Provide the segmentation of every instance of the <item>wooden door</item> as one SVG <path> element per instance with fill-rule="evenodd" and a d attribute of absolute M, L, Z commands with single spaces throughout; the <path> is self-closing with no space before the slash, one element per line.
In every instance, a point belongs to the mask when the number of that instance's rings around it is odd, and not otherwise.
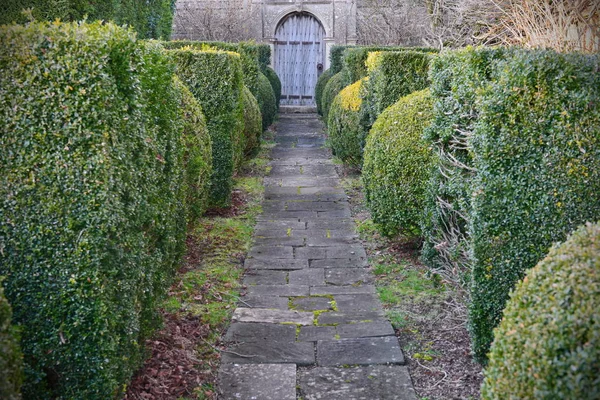
<path fill-rule="evenodd" d="M 305 105 L 310 106 L 315 105 L 314 92 L 319 73 L 318 66 L 323 66 L 325 54 L 324 29 L 318 20 L 310 14 L 304 13 L 296 13 L 288 16 L 281 22 L 277 29 L 276 34 L 274 65 L 276 71 L 282 83 L 282 90 L 281 105 Z"/>

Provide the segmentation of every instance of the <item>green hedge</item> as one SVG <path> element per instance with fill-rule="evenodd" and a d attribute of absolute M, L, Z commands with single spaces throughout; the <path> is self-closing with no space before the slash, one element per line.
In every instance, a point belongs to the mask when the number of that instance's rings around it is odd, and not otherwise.
<path fill-rule="evenodd" d="M 0 276 L 0 371 L 3 371 L 0 375 L 0 398 L 7 400 L 17 400 L 21 399 L 20 390 L 22 382 L 23 376 L 22 354 L 18 343 L 18 339 L 16 329 L 12 327 L 12 310 L 4 295 L 2 284 L 3 278 Z"/>
<path fill-rule="evenodd" d="M 353 82 L 347 82 L 347 77 L 343 72 L 339 72 L 330 78 L 326 85 L 323 91 L 321 101 L 323 120 L 326 124 L 328 121 L 329 111 L 334 100 L 338 93 L 347 86 Z"/>
<path fill-rule="evenodd" d="M 519 283 L 508 301 L 502 321 L 496 329 L 482 388 L 482 399 L 600 399 L 600 224 L 587 224 L 571 235 L 564 244 L 554 247 L 546 258 L 528 272 L 524 280 Z"/>
<path fill-rule="evenodd" d="M 348 75 L 348 79 L 352 82 L 357 81 L 367 76 L 368 74 L 366 63 L 370 52 L 401 51 L 413 51 L 429 53 L 436 53 L 439 51 L 433 48 L 413 47 L 401 47 L 379 46 L 366 46 L 346 49 L 343 55 L 343 68 Z"/>
<path fill-rule="evenodd" d="M 418 236 L 420 232 L 420 225 L 424 216 L 423 209 L 427 184 L 435 159 L 434 154 L 422 137 L 423 130 L 430 124 L 433 116 L 433 99 L 428 88 L 408 95 L 386 110 L 379 116 L 368 137 L 364 152 L 363 180 L 367 205 L 371 212 L 373 220 L 384 235 L 391 236 L 401 233 L 410 236 Z"/>
<path fill-rule="evenodd" d="M 88 21 L 102 20 L 107 21 L 113 21 L 119 25 L 128 25 L 134 28 L 140 38 L 168 39 L 171 35 L 174 8 L 175 0 L 149 0 L 142 2 L 135 0 L 98 0 L 93 2 L 81 0 L 3 0 L 0 10 L 0 24 L 8 24 L 12 22 L 25 23 L 30 20 L 23 14 L 22 10 L 31 8 L 33 17 L 37 20 L 53 21 L 57 19 L 64 21 L 79 21 L 87 17 Z"/>
<path fill-rule="evenodd" d="M 264 74 L 260 73 L 259 78 L 259 89 L 256 98 L 259 104 L 262 116 L 263 130 L 266 130 L 274 121 L 277 114 L 277 109 L 278 109 L 275 96 L 274 91 L 268 79 Z"/>
<path fill-rule="evenodd" d="M 26 26 L 5 26 L 0 28 L 0 233 L 0 275 L 6 276 L 5 293 L 13 308 L 14 323 L 21 326 L 26 379 L 22 394 L 28 399 L 53 398 L 108 399 L 118 397 L 142 360 L 144 344 L 159 320 L 156 311 L 182 253 L 185 241 L 185 192 L 181 130 L 177 93 L 172 82 L 174 67 L 158 45 L 137 41 L 134 33 L 110 24 L 32 23 Z"/>
<path fill-rule="evenodd" d="M 199 51 L 210 50 L 218 50 L 239 53 L 241 60 L 241 65 L 244 83 L 256 97 L 259 89 L 259 75 L 260 71 L 259 58 L 259 47 L 252 43 L 245 42 L 235 43 L 231 43 L 212 41 L 202 41 L 176 40 L 165 42 L 163 44 L 166 49 L 171 49 L 192 48 Z"/>
<path fill-rule="evenodd" d="M 194 96 L 199 102 L 205 115 L 208 129 L 212 143 L 212 153 L 213 171 L 211 177 L 211 187 L 209 201 L 211 206 L 224 207 L 229 205 L 231 200 L 232 178 L 234 170 L 234 145 L 243 135 L 244 124 L 243 105 L 243 86 L 240 56 L 236 53 L 213 50 L 199 51 L 189 48 L 175 49 L 166 51 L 172 55 L 177 64 L 177 74 L 188 87 Z"/>
<path fill-rule="evenodd" d="M 322 99 L 324 90 L 327 84 L 333 75 L 332 69 L 328 69 L 322 73 L 319 77 L 316 84 L 315 91 L 315 100 L 318 114 L 323 115 Z"/>
<path fill-rule="evenodd" d="M 262 71 L 269 81 L 273 90 L 275 96 L 277 108 L 279 109 L 280 100 L 282 91 L 282 85 L 280 80 L 275 71 L 271 67 L 267 67 Z"/>
<path fill-rule="evenodd" d="M 329 56 L 330 62 L 330 68 L 332 75 L 334 75 L 342 71 L 343 67 L 343 62 L 344 52 L 348 49 L 355 47 L 351 45 L 335 45 L 331 47 Z"/>
<path fill-rule="evenodd" d="M 580 224 L 597 219 L 600 214 L 600 91 L 600 55 L 560 54 L 550 51 L 523 51 L 514 51 L 507 60 L 498 64 L 492 83 L 482 91 L 480 117 L 473 139 L 474 165 L 477 172 L 473 187 L 472 248 L 474 259 L 470 312 L 470 324 L 475 355 L 483 361 L 493 338 L 492 330 L 500 321 L 509 293 L 515 285 L 547 252 L 553 242 L 561 241 Z"/>
<path fill-rule="evenodd" d="M 430 70 L 431 92 L 435 100 L 432 125 L 425 131 L 425 138 L 439 156 L 439 168 L 432 172 L 425 206 L 428 216 L 422 228 L 424 239 L 422 254 L 422 261 L 432 269 L 443 269 L 456 272 L 466 286 L 468 281 L 472 264 L 468 231 L 471 212 L 471 183 L 474 173 L 470 138 L 475 128 L 479 114 L 477 94 L 491 79 L 493 63 L 504 58 L 506 50 L 499 48 L 485 48 L 481 47 L 445 52 L 433 59 Z"/>
<path fill-rule="evenodd" d="M 271 47 L 266 44 L 253 44 L 257 48 L 258 60 L 261 71 L 264 73 L 267 68 L 270 68 L 271 60 Z"/>
<path fill-rule="evenodd" d="M 359 121 L 359 114 L 361 102 L 360 91 L 365 78 L 354 83 L 341 90 L 334 100 L 328 114 L 328 136 L 330 145 L 334 154 L 346 164 L 359 169 L 362 165 L 362 156 L 365 140 L 365 136 L 360 128 Z"/>
<path fill-rule="evenodd" d="M 259 105 L 256 99 L 252 94 L 247 87 L 244 87 L 243 99 L 244 105 L 244 139 L 243 143 L 244 145 L 240 152 L 239 162 L 236 165 L 236 170 L 240 166 L 244 155 L 250 155 L 254 153 L 259 146 L 262 132 L 262 118 Z"/>
<path fill-rule="evenodd" d="M 179 108 L 183 123 L 183 133 L 182 137 L 185 147 L 184 161 L 187 191 L 186 202 L 188 209 L 188 222 L 192 221 L 203 214 L 208 206 L 212 165 L 211 139 L 206 125 L 206 121 L 200 105 L 188 88 L 178 77 L 174 77 L 175 84 L 179 95 Z"/>

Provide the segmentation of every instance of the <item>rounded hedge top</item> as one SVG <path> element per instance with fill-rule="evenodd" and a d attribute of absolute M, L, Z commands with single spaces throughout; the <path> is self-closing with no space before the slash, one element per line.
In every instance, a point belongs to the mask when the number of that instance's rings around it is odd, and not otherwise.
<path fill-rule="evenodd" d="M 517 286 L 506 307 L 503 320 L 495 331 L 495 338 L 489 356 L 489 365 L 485 373 L 485 379 L 482 389 L 482 399 L 600 399 L 600 223 L 583 225 L 563 244 L 552 249 L 546 258 L 528 272 L 527 276 Z"/>

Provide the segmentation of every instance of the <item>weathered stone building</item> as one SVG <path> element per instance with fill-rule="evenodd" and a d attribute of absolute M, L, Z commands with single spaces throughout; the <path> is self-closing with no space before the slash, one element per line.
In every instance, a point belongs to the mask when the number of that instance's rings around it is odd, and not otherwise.
<path fill-rule="evenodd" d="M 232 41 L 252 39 L 261 42 L 270 44 L 272 48 L 272 65 L 282 81 L 283 91 L 282 104 L 301 105 L 310 105 L 314 103 L 314 89 L 318 76 L 321 72 L 329 67 L 329 54 L 332 44 L 355 44 L 357 40 L 357 11 L 356 0 L 226 0 L 222 1 L 208 0 L 177 0 L 172 39 L 213 40 L 228 40 Z"/>

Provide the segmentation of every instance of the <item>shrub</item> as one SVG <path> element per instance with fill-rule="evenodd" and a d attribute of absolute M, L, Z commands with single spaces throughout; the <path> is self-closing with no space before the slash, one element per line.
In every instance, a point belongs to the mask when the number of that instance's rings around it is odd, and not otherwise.
<path fill-rule="evenodd" d="M 507 60 L 498 64 L 493 81 L 482 93 L 480 118 L 473 138 L 474 164 L 477 173 L 473 185 L 472 248 L 474 259 L 470 312 L 470 324 L 474 351 L 479 360 L 484 360 L 493 337 L 492 330 L 500 321 L 510 290 L 547 252 L 553 242 L 563 241 L 579 224 L 596 219 L 600 213 L 600 80 L 600 55 L 558 54 L 552 51 L 523 51 L 514 52 Z"/>
<path fill-rule="evenodd" d="M 265 70 L 268 69 L 271 63 L 271 47 L 266 44 L 253 44 L 257 49 L 258 59 L 259 65 L 262 72 L 265 73 Z"/>
<path fill-rule="evenodd" d="M 361 99 L 359 93 L 364 80 L 361 80 L 343 89 L 335 98 L 328 114 L 328 133 L 330 145 L 335 155 L 340 158 L 343 162 L 351 166 L 360 168 L 362 164 L 362 155 L 366 136 L 360 128 L 359 121 L 359 112 L 361 103 Z"/>
<path fill-rule="evenodd" d="M 344 53 L 347 49 L 355 47 L 350 45 L 335 45 L 331 47 L 329 56 L 330 62 L 330 68 L 332 76 L 342 71 L 343 67 L 343 61 Z"/>
<path fill-rule="evenodd" d="M 420 224 L 423 217 L 423 209 L 426 187 L 435 157 L 431 150 L 422 138 L 423 129 L 431 123 L 433 111 L 433 99 L 428 89 L 407 95 L 380 115 L 369 134 L 365 148 L 363 173 L 362 177 L 364 184 L 366 201 L 375 223 L 384 235 L 392 236 L 401 233 L 413 236 L 419 234 Z"/>
<path fill-rule="evenodd" d="M 20 389 L 22 382 L 22 355 L 18 343 L 16 330 L 11 326 L 12 316 L 12 310 L 4 295 L 2 284 L 3 278 L 0 278 L 0 371 L 3 371 L 0 375 L 0 398 L 7 400 L 21 400 Z"/>
<path fill-rule="evenodd" d="M 206 125 L 206 121 L 200 105 L 188 88 L 183 84 L 179 78 L 174 77 L 175 84 L 179 95 L 179 108 L 183 122 L 183 133 L 182 137 L 185 147 L 184 160 L 187 192 L 186 201 L 188 208 L 188 222 L 202 215 L 208 206 L 212 168 L 211 139 Z"/>
<path fill-rule="evenodd" d="M 280 100 L 282 91 L 282 85 L 280 80 L 275 71 L 271 67 L 267 67 L 263 70 L 263 74 L 266 76 L 270 83 L 274 93 L 277 107 L 279 109 Z"/>
<path fill-rule="evenodd" d="M 327 84 L 333 75 L 332 70 L 328 69 L 322 73 L 319 77 L 316 84 L 315 91 L 315 100 L 318 114 L 323 115 L 322 99 L 324 90 Z"/>
<path fill-rule="evenodd" d="M 275 118 L 277 114 L 277 105 L 275 95 L 272 87 L 269 81 L 264 74 L 261 73 L 259 76 L 259 89 L 258 93 L 256 97 L 261 111 L 262 117 L 263 130 L 265 130 L 273 123 Z"/>
<path fill-rule="evenodd" d="M 174 57 L 177 64 L 177 74 L 188 87 L 201 106 L 206 118 L 207 127 L 211 138 L 213 171 L 211 177 L 209 202 L 211 206 L 224 207 L 229 205 L 231 199 L 232 179 L 234 168 L 234 145 L 243 135 L 244 124 L 243 105 L 243 89 L 242 74 L 239 54 L 215 50 L 199 51 L 187 48 L 166 51 Z"/>
<path fill-rule="evenodd" d="M 239 153 L 241 156 L 238 163 L 236 163 L 236 170 L 239 166 L 243 158 L 243 155 L 248 155 L 253 153 L 259 147 L 262 130 L 262 118 L 259 105 L 256 99 L 249 90 L 248 88 L 244 87 L 244 95 L 243 99 L 244 103 L 244 145 Z"/>
<path fill-rule="evenodd" d="M 528 271 L 524 280 L 517 285 L 508 302 L 501 322 L 494 332 L 495 339 L 492 345 L 482 390 L 482 399 L 600 399 L 599 373 L 600 369 L 600 260 L 600 224 L 586 224 L 571 235 L 566 242 L 551 249 L 549 255 L 534 268 Z"/>
<path fill-rule="evenodd" d="M 430 71 L 432 97 L 436 100 L 434 104 L 432 125 L 424 131 L 426 140 L 439 156 L 439 168 L 432 172 L 425 205 L 427 217 L 423 222 L 422 230 L 424 238 L 422 253 L 422 261 L 432 269 L 442 269 L 466 286 L 469 279 L 472 263 L 468 230 L 471 212 L 471 182 L 475 173 L 472 158 L 471 138 L 480 113 L 477 92 L 490 82 L 493 63 L 504 58 L 506 50 L 499 48 L 468 48 L 460 50 L 445 52 L 432 60 Z"/>
<path fill-rule="evenodd" d="M 145 340 L 158 322 L 156 308 L 166 289 L 183 250 L 185 234 L 183 151 L 177 96 L 172 83 L 173 66 L 158 45 L 137 41 L 134 33 L 110 24 L 36 23 L 25 26 L 5 26 L 0 28 L 0 254 L 0 275 L 6 275 L 5 292 L 13 308 L 15 324 L 21 325 L 26 378 L 23 390 L 24 398 L 71 398 L 104 399 L 117 397 L 140 363 Z"/>
<path fill-rule="evenodd" d="M 342 72 L 340 72 L 331 77 L 324 88 L 321 100 L 321 104 L 323 116 L 323 121 L 326 122 L 328 121 L 329 111 L 332 104 L 335 98 L 341 90 L 351 83 L 347 81 L 346 75 Z"/>
<path fill-rule="evenodd" d="M 64 21 L 80 21 L 87 17 L 88 21 L 102 20 L 107 21 L 113 21 L 119 25 L 128 25 L 135 29 L 140 38 L 168 39 L 171 34 L 174 6 L 173 0 L 150 0 L 142 2 L 134 0 L 101 0 L 92 2 L 77 0 L 60 1 L 52 0 L 3 0 L 3 7 L 0 16 L 0 24 L 8 24 L 12 22 L 23 23 L 28 22 L 28 18 L 22 13 L 23 9 L 32 9 L 32 16 L 37 20 L 53 21 L 57 19 Z"/>

